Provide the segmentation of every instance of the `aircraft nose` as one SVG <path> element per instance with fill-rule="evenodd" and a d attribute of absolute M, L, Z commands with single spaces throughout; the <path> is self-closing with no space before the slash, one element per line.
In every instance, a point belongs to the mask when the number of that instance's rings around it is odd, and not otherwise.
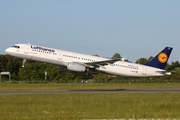
<path fill-rule="evenodd" d="M 11 50 L 12 49 L 8 48 L 4 51 L 9 54 L 11 51 Z"/>

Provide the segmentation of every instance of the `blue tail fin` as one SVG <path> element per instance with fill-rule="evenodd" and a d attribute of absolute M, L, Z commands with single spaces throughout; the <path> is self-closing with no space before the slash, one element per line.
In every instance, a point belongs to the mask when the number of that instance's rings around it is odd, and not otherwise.
<path fill-rule="evenodd" d="M 163 50 L 150 61 L 145 65 L 158 68 L 163 69 L 166 67 L 166 64 L 170 56 L 171 52 L 173 48 L 169 47 L 165 47 Z"/>

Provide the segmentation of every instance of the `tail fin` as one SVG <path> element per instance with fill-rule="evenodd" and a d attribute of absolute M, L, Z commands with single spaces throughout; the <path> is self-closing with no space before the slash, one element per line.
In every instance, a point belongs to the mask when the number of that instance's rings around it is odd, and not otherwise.
<path fill-rule="evenodd" d="M 158 68 L 163 69 L 166 67 L 166 64 L 170 56 L 171 52 L 173 48 L 169 47 L 165 47 L 163 50 L 150 61 L 145 65 Z"/>

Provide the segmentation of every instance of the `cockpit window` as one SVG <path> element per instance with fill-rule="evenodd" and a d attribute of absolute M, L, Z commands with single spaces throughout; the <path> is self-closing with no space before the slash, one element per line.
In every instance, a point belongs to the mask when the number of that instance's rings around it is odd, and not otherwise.
<path fill-rule="evenodd" d="M 19 48 L 21 47 L 17 46 L 13 46 L 12 47 L 20 49 Z"/>

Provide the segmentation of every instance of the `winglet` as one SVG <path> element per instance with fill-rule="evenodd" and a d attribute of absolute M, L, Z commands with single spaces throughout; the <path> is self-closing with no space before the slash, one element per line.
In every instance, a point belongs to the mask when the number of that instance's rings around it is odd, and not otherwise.
<path fill-rule="evenodd" d="M 165 68 L 168 60 L 170 56 L 171 52 L 173 48 L 169 47 L 166 47 L 158 54 L 150 61 L 145 65 L 158 68 L 163 69 Z"/>

